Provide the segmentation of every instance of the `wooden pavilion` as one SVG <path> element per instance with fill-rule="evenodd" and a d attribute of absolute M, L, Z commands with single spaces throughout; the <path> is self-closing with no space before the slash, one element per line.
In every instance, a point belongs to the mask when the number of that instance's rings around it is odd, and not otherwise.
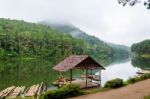
<path fill-rule="evenodd" d="M 72 55 L 68 57 L 52 68 L 55 70 L 59 72 L 65 72 L 70 71 L 70 83 L 74 83 L 77 81 L 71 81 L 73 80 L 72 77 L 72 70 L 74 69 L 78 69 L 85 70 L 86 72 L 84 86 L 82 81 L 81 83 L 80 81 L 79 85 L 83 85 L 79 87 L 84 88 L 93 87 L 100 86 L 101 84 L 101 69 L 105 69 L 105 68 L 94 60 L 94 59 L 87 55 Z M 92 69 L 93 70 L 94 70 L 97 69 L 99 70 L 99 84 L 95 84 L 91 82 L 88 82 L 89 79 L 97 79 L 93 77 L 95 76 L 92 76 Z M 89 69 L 91 72 L 89 76 L 88 71 Z"/>

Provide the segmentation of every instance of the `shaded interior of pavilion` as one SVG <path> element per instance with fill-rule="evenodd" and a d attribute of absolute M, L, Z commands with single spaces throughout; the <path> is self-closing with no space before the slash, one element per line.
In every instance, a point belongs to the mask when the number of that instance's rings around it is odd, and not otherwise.
<path fill-rule="evenodd" d="M 55 85 L 62 86 L 68 84 L 76 84 L 80 86 L 80 88 L 85 88 L 100 87 L 101 85 L 101 70 L 105 68 L 97 62 L 91 57 L 87 55 L 72 55 L 66 58 L 58 64 L 52 68 L 57 71 L 58 71 L 59 75 L 60 75 L 56 81 L 52 83 Z M 80 72 L 78 76 L 74 75 L 74 72 L 77 72 L 78 71 Z M 69 74 L 69 76 L 65 77 L 65 73 Z M 98 75 L 95 75 L 95 73 L 96 71 Z"/>

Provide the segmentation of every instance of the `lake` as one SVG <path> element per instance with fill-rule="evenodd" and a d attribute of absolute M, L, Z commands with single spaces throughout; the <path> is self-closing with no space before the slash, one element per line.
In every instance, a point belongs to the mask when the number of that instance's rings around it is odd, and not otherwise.
<path fill-rule="evenodd" d="M 110 65 L 107 67 L 106 66 L 106 70 L 102 70 L 101 75 L 102 73 L 102 85 L 104 85 L 106 81 L 117 78 L 122 78 L 120 79 L 126 80 L 130 77 L 132 77 L 136 75 L 136 72 L 139 72 L 137 71 L 141 69 L 137 67 L 133 67 L 132 62 L 131 64 L 131 60 L 129 61 L 128 61 L 124 63 L 118 63 Z"/>
<path fill-rule="evenodd" d="M 0 64 L 0 90 L 5 89 L 5 88 L 13 85 L 20 86 L 29 86 L 43 82 L 48 84 L 48 86 L 51 86 L 52 82 L 56 80 L 59 76 L 59 73 L 55 71 L 52 69 L 53 65 L 48 61 L 42 60 L 26 60 L 22 61 L 1 61 Z M 116 61 L 116 60 L 112 62 L 107 66 L 105 66 L 106 70 L 102 70 L 102 84 L 103 86 L 106 81 L 116 78 L 121 78 L 125 80 L 136 75 L 136 73 L 138 70 L 146 68 L 150 66 L 150 61 L 148 60 L 138 59 L 130 61 L 132 60 L 130 59 L 124 59 L 122 60 Z M 74 70 L 73 73 L 74 77 L 78 77 L 85 72 L 81 71 Z M 64 75 L 68 76 L 69 73 L 64 73 Z M 95 73 L 97 74 L 96 71 Z"/>

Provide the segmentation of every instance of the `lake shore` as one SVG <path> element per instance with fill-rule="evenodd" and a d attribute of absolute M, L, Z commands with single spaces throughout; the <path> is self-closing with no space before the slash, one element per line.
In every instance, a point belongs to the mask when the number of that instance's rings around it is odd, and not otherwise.
<path fill-rule="evenodd" d="M 105 99 L 112 99 L 113 96 L 113 99 L 143 99 L 145 95 L 146 96 L 150 95 L 150 89 L 149 91 L 150 87 L 150 79 L 146 79 L 148 80 L 141 81 L 134 84 L 129 85 L 121 88 L 110 90 L 111 91 L 100 92 L 93 94 L 85 95 L 77 97 L 71 98 L 68 99 L 100 99 L 98 98 Z"/>

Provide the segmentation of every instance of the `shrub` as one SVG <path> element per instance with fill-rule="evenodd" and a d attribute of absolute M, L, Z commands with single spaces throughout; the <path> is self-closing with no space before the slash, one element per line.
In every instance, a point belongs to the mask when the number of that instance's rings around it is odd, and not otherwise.
<path fill-rule="evenodd" d="M 80 87 L 78 85 L 70 84 L 68 85 L 66 85 L 59 89 L 55 90 L 49 91 L 45 93 L 40 96 L 40 99 L 63 99 L 75 96 L 81 95 L 84 94 L 80 91 Z"/>
<path fill-rule="evenodd" d="M 132 77 L 127 80 L 128 85 L 129 84 L 132 84 L 136 82 L 150 78 L 150 73 L 146 73 L 148 74 L 144 74 L 138 77 Z"/>
<path fill-rule="evenodd" d="M 146 73 L 148 74 L 145 74 L 139 77 L 142 79 L 146 79 L 150 78 L 150 73 Z"/>
<path fill-rule="evenodd" d="M 143 98 L 145 99 L 150 99 L 150 96 L 146 96 L 146 97 Z"/>
<path fill-rule="evenodd" d="M 117 78 L 106 82 L 104 86 L 106 88 L 118 88 L 123 86 L 124 84 L 123 85 L 123 80 L 119 78 Z"/>
<path fill-rule="evenodd" d="M 127 81 L 128 84 L 132 84 L 138 81 L 138 77 L 130 77 Z"/>

